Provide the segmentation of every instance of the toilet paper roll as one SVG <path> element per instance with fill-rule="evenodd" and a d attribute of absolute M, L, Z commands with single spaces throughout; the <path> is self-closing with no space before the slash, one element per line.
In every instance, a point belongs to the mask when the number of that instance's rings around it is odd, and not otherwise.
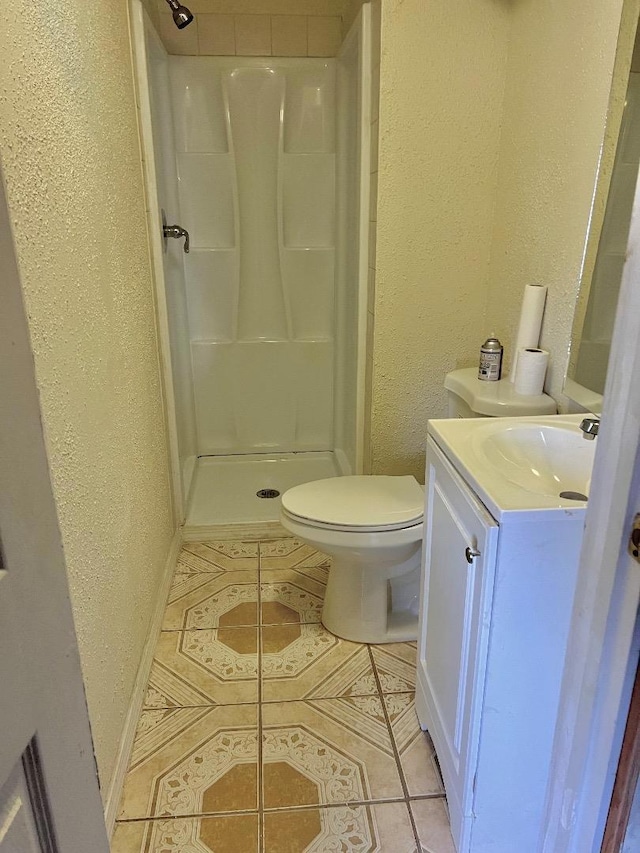
<path fill-rule="evenodd" d="M 517 361 L 514 384 L 515 393 L 528 396 L 535 396 L 543 393 L 544 383 L 549 360 L 549 352 L 540 348 L 519 348 L 517 355 Z"/>
<path fill-rule="evenodd" d="M 524 292 L 519 324 L 514 347 L 514 353 L 509 378 L 511 382 L 515 382 L 515 378 L 519 349 L 524 348 L 537 348 L 539 344 L 541 328 L 547 292 L 546 286 L 538 285 L 526 285 Z"/>

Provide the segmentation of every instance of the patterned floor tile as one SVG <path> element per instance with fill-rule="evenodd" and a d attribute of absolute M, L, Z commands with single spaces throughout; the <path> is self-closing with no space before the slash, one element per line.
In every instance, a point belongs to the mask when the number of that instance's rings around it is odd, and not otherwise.
<path fill-rule="evenodd" d="M 374 696 L 267 704 L 262 706 L 263 744 L 263 795 L 265 809 L 315 805 L 338 804 L 400 798 L 403 793 L 380 699 Z"/>
<path fill-rule="evenodd" d="M 383 693 L 407 692 L 415 689 L 417 651 L 415 642 L 398 643 L 375 645 L 371 647 L 376 671 L 380 680 Z"/>
<path fill-rule="evenodd" d="M 383 697 L 391 724 L 392 734 L 400 759 L 402 769 L 410 796 L 419 796 L 431 794 L 444 794 L 444 789 L 438 768 L 434 759 L 435 751 L 430 736 L 420 728 L 415 710 L 414 693 L 388 694 Z"/>
<path fill-rule="evenodd" d="M 144 706 L 148 708 L 166 708 L 197 705 L 255 703 L 258 699 L 258 629 L 250 627 L 196 630 L 184 632 L 172 631 L 161 632 L 155 653 Z"/>
<path fill-rule="evenodd" d="M 315 567 L 328 568 L 331 562 L 329 557 L 297 539 L 291 538 L 260 543 L 260 569 L 288 569 L 302 567 Z"/>
<path fill-rule="evenodd" d="M 290 624 L 261 627 L 262 641 L 262 701 L 286 701 L 313 698 L 328 698 L 377 694 L 377 685 L 366 646 L 340 639 L 318 624 Z"/>
<path fill-rule="evenodd" d="M 119 819 L 174 816 L 257 810 L 257 710 L 256 705 L 215 706 L 214 707 L 143 711 L 139 722 L 130 765 L 125 781 Z"/>
<path fill-rule="evenodd" d="M 215 853 L 259 853 L 259 823 L 257 813 L 225 816 L 196 818 L 181 818 L 161 820 L 118 823 L 112 840 L 111 853 L 204 853 L 208 851 Z"/>
<path fill-rule="evenodd" d="M 305 575 L 302 570 L 270 570 L 261 572 L 261 621 L 262 625 L 296 623 L 320 623 L 325 592 L 325 583 Z"/>
<path fill-rule="evenodd" d="M 413 813 L 421 846 L 419 853 L 456 853 L 454 843 L 451 835 L 449 819 L 444 798 L 413 801 L 410 807 Z"/>
<path fill-rule="evenodd" d="M 258 624 L 258 595 L 257 572 L 248 570 L 233 572 L 222 572 L 219 576 L 205 573 L 191 574 L 176 574 L 172 584 L 162 630 L 178 630 L 225 627 L 252 626 Z"/>
<path fill-rule="evenodd" d="M 407 808 L 404 803 L 390 803 L 373 806 L 341 806 L 318 809 L 303 809 L 265 813 L 264 818 L 264 853 L 328 853 L 332 851 L 343 853 L 413 853 L 415 849 L 415 840 Z"/>
<path fill-rule="evenodd" d="M 334 853 L 454 853 L 442 785 L 429 737 L 420 731 L 413 706 L 416 643 L 371 646 L 347 642 L 327 632 L 320 620 L 330 559 L 294 538 L 260 541 L 236 533 L 237 540 L 185 544 L 173 582 L 125 785 L 111 853 Z M 410 803 L 422 843 L 416 848 L 407 802 L 370 802 L 404 798 L 394 748 L 398 754 L 410 796 L 436 796 Z M 258 772 L 258 712 L 262 715 L 262 771 Z M 259 784 L 266 812 L 257 816 Z M 379 697 L 378 679 L 385 696 Z M 256 706 L 259 694 L 265 704 Z"/>
<path fill-rule="evenodd" d="M 178 561 L 176 573 L 205 573 L 225 571 L 252 570 L 259 570 L 259 548 L 257 542 L 220 541 L 204 543 L 184 543 Z"/>

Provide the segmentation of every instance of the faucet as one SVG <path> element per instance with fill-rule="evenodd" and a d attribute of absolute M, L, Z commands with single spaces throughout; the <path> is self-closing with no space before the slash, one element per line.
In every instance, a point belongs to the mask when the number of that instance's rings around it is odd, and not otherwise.
<path fill-rule="evenodd" d="M 583 437 L 588 440 L 594 440 L 599 431 L 600 419 L 593 417 L 594 418 L 589 417 L 582 420 L 580 424 L 580 428 L 583 433 Z"/>

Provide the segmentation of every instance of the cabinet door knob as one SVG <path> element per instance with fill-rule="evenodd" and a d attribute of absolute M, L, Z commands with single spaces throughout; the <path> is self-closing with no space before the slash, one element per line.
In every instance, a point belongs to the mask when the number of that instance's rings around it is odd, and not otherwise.
<path fill-rule="evenodd" d="M 471 564 L 476 557 L 480 556 L 480 551 L 467 547 L 465 551 L 465 556 L 468 563 Z"/>

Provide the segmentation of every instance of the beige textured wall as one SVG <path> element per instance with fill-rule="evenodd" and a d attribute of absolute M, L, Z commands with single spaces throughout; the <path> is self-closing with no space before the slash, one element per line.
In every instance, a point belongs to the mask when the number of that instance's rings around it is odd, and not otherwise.
<path fill-rule="evenodd" d="M 485 332 L 486 285 L 496 180 L 510 3 L 490 0 L 383 0 L 378 193 L 375 315 L 371 452 L 374 473 L 411 473 L 423 481 L 426 421 L 447 413 L 443 383 L 445 372 L 474 362 Z"/>
<path fill-rule="evenodd" d="M 168 479 L 168 465 L 158 364 L 126 4 L 123 0 L 70 0 L 57 6 L 20 0 L 0 8 L 0 155 L 5 174 L 30 327 L 54 490 L 67 564 L 84 677 L 103 792 L 109 784 L 124 719 L 173 531 Z"/>
<path fill-rule="evenodd" d="M 549 288 L 541 344 L 552 353 L 546 388 L 565 407 L 562 390 L 591 207 L 605 127 L 623 0 L 563 0 L 523 0 L 513 5 L 500 160 L 500 168 L 490 272 L 487 322 L 510 350 L 515 336 L 523 288 L 528 283 L 546 284 Z"/>
<path fill-rule="evenodd" d="M 466 1 L 383 0 L 378 227 L 372 389 L 371 455 L 373 472 L 422 474 L 426 419 L 446 415 L 445 374 L 453 368 L 475 364 L 480 344 L 487 334 L 495 331 L 506 345 L 509 364 L 524 287 L 528 282 L 545 284 L 550 288 L 541 344 L 551 351 L 552 361 L 546 389 L 565 407 L 569 404 L 561 393 L 607 113 L 623 0 L 572 0 Z M 638 0 L 627 0 L 627 17 L 637 14 Z"/>

